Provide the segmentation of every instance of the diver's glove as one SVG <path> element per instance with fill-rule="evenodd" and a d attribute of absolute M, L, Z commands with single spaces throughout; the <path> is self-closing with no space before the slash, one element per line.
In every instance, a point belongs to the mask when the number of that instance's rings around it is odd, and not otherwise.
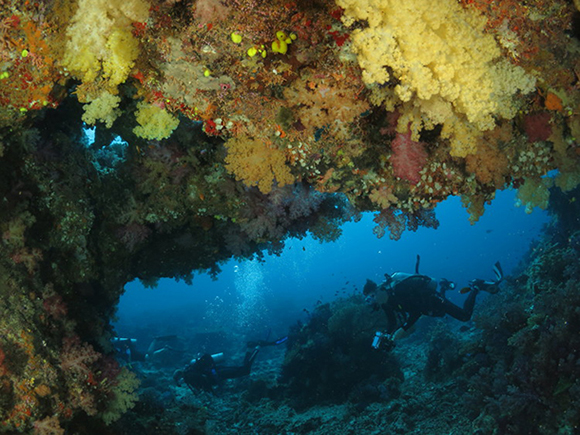
<path fill-rule="evenodd" d="M 503 272 L 499 261 L 494 264 L 493 271 L 495 275 L 496 279 L 491 281 L 487 281 L 480 279 L 474 279 L 469 282 L 469 290 L 474 290 L 485 291 L 491 294 L 496 294 L 499 290 L 499 285 L 503 280 Z M 464 293 L 464 291 L 461 292 Z"/>

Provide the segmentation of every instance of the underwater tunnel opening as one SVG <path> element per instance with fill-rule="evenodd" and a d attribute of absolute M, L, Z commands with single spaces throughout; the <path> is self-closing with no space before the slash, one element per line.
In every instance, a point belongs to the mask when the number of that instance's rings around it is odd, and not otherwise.
<path fill-rule="evenodd" d="M 261 339 L 268 335 L 282 335 L 299 320 L 303 320 L 316 305 L 360 292 L 367 278 L 381 283 L 385 273 L 413 272 L 416 254 L 421 254 L 421 273 L 438 278 L 445 278 L 455 282 L 458 289 L 474 278 L 492 279 L 492 266 L 499 259 L 506 275 L 512 274 L 527 253 L 532 242 L 540 236 L 548 218 L 547 213 L 538 209 L 527 215 L 523 208 L 515 207 L 515 191 L 497 192 L 496 198 L 476 225 L 470 225 L 459 198 L 451 198 L 437 206 L 436 213 L 441 225 L 437 230 L 420 228 L 415 232 L 405 232 L 400 240 L 394 241 L 386 237 L 379 239 L 373 234 L 373 215 L 366 212 L 360 222 L 344 224 L 342 236 L 335 242 L 321 243 L 309 236 L 301 240 L 288 239 L 280 256 L 266 256 L 264 260 L 229 261 L 221 267 L 222 271 L 215 280 L 207 273 L 196 274 L 191 284 L 162 278 L 156 288 L 147 288 L 138 280 L 128 283 L 120 300 L 115 328 L 118 336 L 136 338 L 144 351 L 155 336 L 178 336 L 184 338 L 187 346 L 202 346 L 197 351 L 215 351 L 214 347 L 231 346 L 250 340 Z M 451 291 L 447 296 L 459 304 L 465 296 Z"/>

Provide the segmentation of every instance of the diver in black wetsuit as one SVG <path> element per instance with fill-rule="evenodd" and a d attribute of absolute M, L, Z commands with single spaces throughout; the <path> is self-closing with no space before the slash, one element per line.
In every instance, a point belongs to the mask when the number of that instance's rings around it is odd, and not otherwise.
<path fill-rule="evenodd" d="M 112 339 L 112 343 L 116 351 L 118 359 L 127 364 L 137 361 L 141 361 L 140 362 L 145 360 L 145 354 L 137 350 L 137 340 L 132 338 L 127 338 L 115 337 Z"/>
<path fill-rule="evenodd" d="M 462 307 L 457 306 L 446 298 L 445 291 L 455 288 L 454 283 L 443 278 L 439 282 L 427 276 L 418 273 L 420 256 L 417 256 L 416 273 L 412 274 L 398 272 L 391 275 L 386 275 L 386 280 L 380 286 L 368 279 L 362 292 L 378 307 L 382 308 L 386 314 L 388 323 L 387 330 L 383 332 L 377 332 L 372 347 L 390 350 L 394 345 L 394 340 L 403 337 L 422 315 L 441 317 L 448 315 L 463 322 L 469 321 L 472 315 L 478 291 L 486 291 L 495 295 L 499 289 L 498 285 L 503 280 L 503 275 L 499 261 L 494 264 L 494 271 L 496 278 L 493 282 L 480 279 L 476 279 L 469 282 L 469 286 L 462 289 L 461 293 L 469 293 Z"/>
<path fill-rule="evenodd" d="M 223 380 L 237 378 L 249 375 L 251 371 L 252 365 L 261 347 L 270 346 L 281 344 L 287 341 L 287 336 L 274 341 L 258 341 L 248 343 L 248 347 L 253 347 L 253 349 L 247 352 L 242 366 L 222 366 L 216 365 L 224 358 L 222 353 L 213 355 L 205 354 L 191 361 L 184 369 L 178 370 L 174 373 L 173 377 L 178 386 L 183 381 L 191 390 L 200 389 L 206 391 L 210 391 Z"/>

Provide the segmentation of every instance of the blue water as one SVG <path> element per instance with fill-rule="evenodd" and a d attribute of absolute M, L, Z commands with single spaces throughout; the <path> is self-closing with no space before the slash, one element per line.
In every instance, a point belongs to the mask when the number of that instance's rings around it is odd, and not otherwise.
<path fill-rule="evenodd" d="M 116 328 L 119 335 L 131 335 L 145 341 L 155 335 L 172 334 L 189 334 L 193 330 L 233 329 L 249 336 L 264 333 L 271 328 L 273 334 L 284 334 L 287 327 L 305 316 L 319 302 L 327 302 L 346 294 L 360 291 L 367 278 L 380 282 L 386 273 L 401 271 L 413 272 L 417 253 L 421 255 L 420 272 L 436 278 L 446 278 L 455 282 L 459 289 L 473 278 L 493 279 L 492 266 L 499 259 L 505 273 L 509 275 L 518 264 L 534 239 L 538 238 L 548 218 L 546 213 L 537 209 L 531 214 L 526 214 L 523 208 L 515 208 L 514 191 L 501 191 L 478 223 L 470 225 L 467 213 L 457 198 L 451 198 L 438 206 L 436 212 L 441 225 L 437 230 L 421 228 L 416 232 L 405 232 L 399 241 L 392 241 L 386 236 L 378 240 L 373 233 L 373 214 L 366 214 L 361 221 L 344 225 L 341 239 L 333 243 L 321 243 L 309 237 L 302 240 L 288 240 L 284 252 L 278 257 L 267 257 L 263 263 L 256 261 L 230 262 L 222 266 L 223 271 L 214 282 L 207 274 L 196 275 L 191 285 L 164 278 L 155 289 L 145 289 L 138 281 L 126 284 L 126 292 L 120 301 Z M 463 297 L 456 292 L 449 292 L 448 297 L 458 304 Z"/>

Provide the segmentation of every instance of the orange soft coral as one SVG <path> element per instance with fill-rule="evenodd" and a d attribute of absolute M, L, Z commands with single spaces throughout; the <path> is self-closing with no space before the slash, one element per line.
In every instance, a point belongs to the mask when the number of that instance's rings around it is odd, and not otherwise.
<path fill-rule="evenodd" d="M 506 156 L 499 150 L 487 144 L 482 144 L 482 148 L 477 149 L 477 154 L 466 156 L 466 168 L 468 172 L 474 173 L 478 181 L 483 184 L 492 184 L 496 189 L 500 189 L 504 187 L 506 180 L 507 166 L 508 162 Z"/>
<path fill-rule="evenodd" d="M 266 194 L 270 192 L 275 180 L 278 186 L 283 186 L 294 182 L 294 178 L 289 169 L 285 164 L 286 160 L 284 153 L 257 140 L 246 136 L 241 136 L 231 139 L 226 142 L 228 153 L 225 160 L 227 170 L 235 175 L 236 179 L 242 181 L 249 186 L 257 186 L 261 192 Z"/>
<path fill-rule="evenodd" d="M 340 76 L 330 74 L 326 75 L 310 73 L 304 73 L 302 78 L 295 81 L 292 87 L 288 87 L 283 91 L 288 103 L 293 107 L 300 122 L 309 130 L 311 135 L 324 127 L 333 136 L 341 140 L 349 139 L 352 135 L 350 124 L 358 120 L 360 116 L 370 108 L 367 102 L 359 98 L 361 83 L 357 80 L 339 80 Z"/>
<path fill-rule="evenodd" d="M 469 173 L 474 173 L 479 183 L 492 185 L 497 189 L 501 189 L 505 186 L 508 169 L 508 155 L 502 149 L 511 137 L 512 131 L 509 124 L 506 123 L 497 128 L 485 137 L 479 140 L 477 146 L 477 153 L 466 156 L 466 168 Z"/>

